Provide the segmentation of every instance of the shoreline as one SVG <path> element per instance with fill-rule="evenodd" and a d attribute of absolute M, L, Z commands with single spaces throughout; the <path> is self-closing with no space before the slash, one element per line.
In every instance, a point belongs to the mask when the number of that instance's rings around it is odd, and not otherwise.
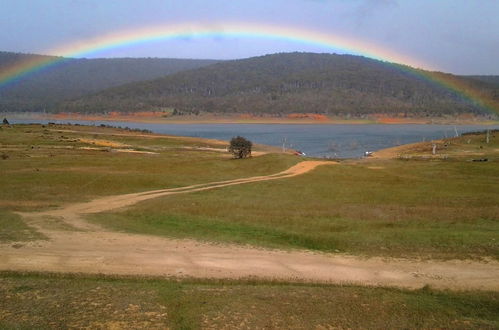
<path fill-rule="evenodd" d="M 152 113 L 143 115 L 139 114 L 84 115 L 80 114 L 50 114 L 32 113 L 2 113 L 1 117 L 25 120 L 50 120 L 59 121 L 70 120 L 93 121 L 126 122 L 133 122 L 149 124 L 174 124 L 178 125 L 201 124 L 269 124 L 298 125 L 302 124 L 311 125 L 457 125 L 481 125 L 486 126 L 499 125 L 499 120 L 487 120 L 479 118 L 405 118 L 382 116 L 374 116 L 370 118 L 363 119 L 357 118 L 350 119 L 340 118 L 324 118 L 316 119 L 305 116 L 298 118 L 280 117 L 282 118 L 270 117 L 250 117 L 230 115 L 221 116 L 217 115 L 185 116 L 179 116 L 178 118 L 166 117 L 160 113 Z"/>

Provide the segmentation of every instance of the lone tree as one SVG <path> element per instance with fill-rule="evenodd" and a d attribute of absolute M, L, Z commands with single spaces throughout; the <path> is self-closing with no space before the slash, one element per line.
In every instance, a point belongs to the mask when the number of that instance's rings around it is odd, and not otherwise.
<path fill-rule="evenodd" d="M 6 119 L 8 118 L 4 118 L 3 121 L 3 125 L 10 125 L 8 120 Z"/>
<path fill-rule="evenodd" d="M 251 154 L 252 142 L 240 136 L 236 136 L 238 137 L 233 137 L 230 142 L 229 151 L 230 152 L 234 155 L 234 157 L 238 159 L 245 158 L 252 155 Z"/>

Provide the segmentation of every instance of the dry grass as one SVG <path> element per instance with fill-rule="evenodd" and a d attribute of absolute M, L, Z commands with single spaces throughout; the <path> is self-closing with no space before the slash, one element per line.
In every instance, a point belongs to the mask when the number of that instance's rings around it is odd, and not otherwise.
<path fill-rule="evenodd" d="M 499 189 L 494 179 L 499 177 L 499 168 L 495 148 L 484 150 L 489 162 L 474 163 L 460 153 L 431 161 L 420 161 L 421 157 L 412 157 L 408 160 L 372 160 L 322 168 L 302 176 L 280 181 L 264 182 L 151 200 L 126 211 L 95 216 L 94 220 L 116 229 L 160 235 L 285 248 L 302 248 L 370 255 L 449 258 L 498 257 Z M 243 281 L 175 280 L 89 277 L 66 275 L 0 273 L 0 328 L 163 328 L 185 329 L 208 328 L 415 328 L 490 329 L 499 328 L 499 295 L 495 292 L 453 292 L 424 289 L 415 291 L 351 286 L 292 284 L 251 280 Z M 300 159 L 284 155 L 267 155 L 244 161 L 227 160 L 218 152 L 189 150 L 184 147 L 221 147 L 217 143 L 188 139 L 156 137 L 114 129 L 94 127 L 42 127 L 38 125 L 22 125 L 0 130 L 0 154 L 7 155 L 0 160 L 2 174 L 0 178 L 0 242 L 40 239 L 39 235 L 28 228 L 12 210 L 36 210 L 100 196 L 275 173 L 291 166 Z M 78 149 L 89 146 L 79 138 L 98 139 L 129 145 L 136 150 L 153 151 L 160 155 L 142 155 Z"/>
<path fill-rule="evenodd" d="M 78 202 L 102 196 L 181 186 L 278 172 L 287 168 L 299 160 L 289 155 L 267 155 L 242 162 L 235 161 L 218 151 L 190 149 L 188 148 L 220 148 L 220 142 L 199 139 L 171 137 L 158 137 L 154 135 L 99 127 L 89 132 L 90 127 L 78 126 L 15 125 L 11 128 L 0 129 L 0 152 L 7 155 L 7 159 L 0 159 L 2 172 L 0 179 L 0 205 L 10 210 L 39 210 L 44 207 L 52 207 L 71 202 Z M 114 152 L 109 145 L 127 145 L 134 150 L 151 152 L 155 154 L 143 154 Z M 108 147 L 86 150 L 80 148 L 91 146 L 83 141 L 106 141 Z"/>
<path fill-rule="evenodd" d="M 133 279 L 71 276 L 4 273 L 0 275 L 0 328 L 124 328 L 223 329 L 247 328 L 252 329 L 273 328 L 312 329 L 351 328 L 414 328 L 493 329 L 499 326 L 498 310 L 499 306 L 499 297 L 497 293 L 485 292 L 439 292 L 428 289 L 413 291 L 395 289 L 329 285 L 291 284 L 274 282 L 234 281 Z"/>
<path fill-rule="evenodd" d="M 468 134 L 455 138 L 449 138 L 433 141 L 422 142 L 385 149 L 374 153 L 374 157 L 381 158 L 421 159 L 459 159 L 464 160 L 481 159 L 485 157 L 491 157 L 492 160 L 497 160 L 499 155 L 499 130 L 491 130 L 489 136 L 489 142 L 487 142 L 485 132 Z M 435 146 L 435 154 L 433 154 L 433 146 Z"/>

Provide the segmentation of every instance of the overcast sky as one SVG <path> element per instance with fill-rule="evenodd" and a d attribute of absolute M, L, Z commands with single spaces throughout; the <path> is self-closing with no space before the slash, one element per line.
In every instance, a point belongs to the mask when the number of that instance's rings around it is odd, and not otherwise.
<path fill-rule="evenodd" d="M 225 21 L 273 24 L 317 31 L 366 41 L 429 64 L 435 69 L 458 74 L 499 74 L 499 0 L 223 0 L 0 0 L 0 50 L 35 53 L 44 53 L 65 44 L 109 33 L 152 25 L 189 22 L 221 23 Z M 287 51 L 338 52 L 337 50 L 288 41 L 237 37 L 218 37 L 216 38 L 194 39 L 189 38 L 142 44 L 131 47 L 125 47 L 94 54 L 89 57 L 162 57 L 230 59 Z"/>

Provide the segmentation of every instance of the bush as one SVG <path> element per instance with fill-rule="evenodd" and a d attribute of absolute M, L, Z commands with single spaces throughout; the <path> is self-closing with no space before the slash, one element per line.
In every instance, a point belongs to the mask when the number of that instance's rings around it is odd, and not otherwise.
<path fill-rule="evenodd" d="M 251 156 L 251 154 L 252 142 L 240 136 L 239 136 L 232 138 L 230 142 L 229 152 L 231 152 L 234 156 L 234 158 L 242 159 Z"/>

